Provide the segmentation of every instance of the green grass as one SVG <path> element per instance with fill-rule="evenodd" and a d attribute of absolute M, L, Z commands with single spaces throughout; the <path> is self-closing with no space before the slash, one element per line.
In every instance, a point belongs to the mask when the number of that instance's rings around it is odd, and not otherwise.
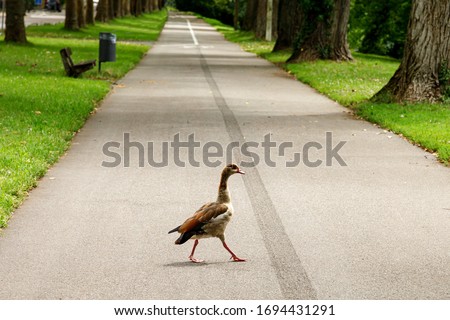
<path fill-rule="evenodd" d="M 389 104 L 366 102 L 362 102 L 356 106 L 356 111 L 358 115 L 367 120 L 378 124 L 382 127 L 403 135 L 411 141 L 429 151 L 436 153 L 438 157 L 444 164 L 449 165 L 450 161 L 450 104 Z"/>
<path fill-rule="evenodd" d="M 201 17 L 204 21 L 215 27 L 218 31 L 222 33 L 226 39 L 232 42 L 238 43 L 245 50 L 260 55 L 266 54 L 272 50 L 274 42 L 269 42 L 261 40 L 256 38 L 252 32 L 240 31 L 236 31 L 232 26 L 226 25 L 222 23 L 215 19 Z"/>
<path fill-rule="evenodd" d="M 224 25 L 215 19 L 203 19 L 214 26 L 218 31 L 222 32 L 227 40 L 238 43 L 245 50 L 256 54 L 284 68 L 299 80 L 309 85 L 325 95 L 345 106 L 353 109 L 357 115 L 382 127 L 404 136 L 414 143 L 436 154 L 443 163 L 450 165 L 450 103 L 434 104 L 425 103 L 417 104 L 387 104 L 370 102 L 369 99 L 387 83 L 399 66 L 399 61 L 388 57 L 353 52 L 355 62 L 343 63 L 324 60 L 291 64 L 284 63 L 290 57 L 291 51 L 271 53 L 274 43 L 256 39 L 251 32 L 236 31 L 230 26 Z"/>
<path fill-rule="evenodd" d="M 309 85 L 345 106 L 350 106 L 370 98 L 384 86 L 399 66 L 399 62 L 394 59 L 365 54 L 353 53 L 355 61 L 350 63 L 343 63 L 324 60 L 291 64 L 287 64 L 286 69 L 296 76 L 301 81 Z"/>
<path fill-rule="evenodd" d="M 27 37 L 30 43 L 26 45 L 13 45 L 0 42 L 0 219 L 0 228 L 5 226 L 13 210 L 19 206 L 31 188 L 35 187 L 39 178 L 43 176 L 49 167 L 67 150 L 74 135 L 83 125 L 90 114 L 108 92 L 112 82 L 121 77 L 138 63 L 149 47 L 144 45 L 117 42 L 116 62 L 102 63 L 102 71 L 99 75 L 96 69 L 84 73 L 82 77 L 77 79 L 66 77 L 59 53 L 60 49 L 67 46 L 72 48 L 74 62 L 97 58 L 98 54 L 98 40 L 73 39 L 68 37 L 52 38 L 36 37 L 41 27 L 33 27 L 33 37 Z M 137 18 L 125 18 L 137 25 L 140 21 L 148 28 L 153 28 L 152 33 L 159 34 L 162 27 L 161 17 L 165 12 L 155 13 L 157 24 L 152 14 Z M 133 33 L 137 27 L 131 27 L 127 30 L 124 26 L 123 35 L 127 32 Z M 139 38 L 138 33 L 133 35 L 132 40 Z M 120 20 L 114 21 L 114 25 L 120 25 Z M 149 30 L 146 30 L 145 38 L 149 35 Z M 50 26 L 42 26 L 47 31 Z M 85 32 L 91 33 L 90 29 Z"/>

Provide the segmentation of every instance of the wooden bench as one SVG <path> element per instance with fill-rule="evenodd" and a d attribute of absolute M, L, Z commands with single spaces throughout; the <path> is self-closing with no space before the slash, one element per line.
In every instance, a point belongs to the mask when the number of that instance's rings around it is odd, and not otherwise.
<path fill-rule="evenodd" d="M 91 69 L 96 65 L 96 61 L 95 59 L 74 64 L 71 58 L 72 53 L 71 48 L 67 47 L 60 50 L 60 53 L 65 70 L 67 76 L 76 78 L 82 73 Z"/>

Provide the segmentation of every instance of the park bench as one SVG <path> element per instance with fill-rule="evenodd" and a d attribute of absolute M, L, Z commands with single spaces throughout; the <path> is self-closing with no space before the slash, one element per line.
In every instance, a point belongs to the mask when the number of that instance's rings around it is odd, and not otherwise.
<path fill-rule="evenodd" d="M 82 73 L 91 69 L 96 65 L 96 61 L 95 59 L 74 64 L 71 57 L 72 53 L 71 48 L 67 47 L 60 50 L 60 53 L 65 70 L 66 74 L 71 77 L 77 78 Z"/>

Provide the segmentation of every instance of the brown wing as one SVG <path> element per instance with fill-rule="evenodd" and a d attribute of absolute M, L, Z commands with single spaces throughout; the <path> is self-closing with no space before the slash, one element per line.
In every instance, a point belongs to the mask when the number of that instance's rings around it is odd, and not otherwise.
<path fill-rule="evenodd" d="M 178 230 L 180 233 L 184 233 L 195 230 L 195 229 L 199 228 L 206 223 L 212 219 L 228 211 L 228 207 L 226 205 L 217 203 L 218 202 L 211 202 L 213 203 L 208 203 L 204 205 L 198 210 L 196 212 L 193 216 L 189 218 L 180 226 Z"/>

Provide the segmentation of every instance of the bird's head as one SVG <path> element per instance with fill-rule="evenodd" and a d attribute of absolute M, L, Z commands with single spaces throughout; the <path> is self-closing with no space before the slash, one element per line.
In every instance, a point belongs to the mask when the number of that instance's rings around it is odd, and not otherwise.
<path fill-rule="evenodd" d="M 225 173 L 230 176 L 237 173 L 241 174 L 245 174 L 245 172 L 240 169 L 236 164 L 229 164 L 224 168 L 223 173 Z"/>

